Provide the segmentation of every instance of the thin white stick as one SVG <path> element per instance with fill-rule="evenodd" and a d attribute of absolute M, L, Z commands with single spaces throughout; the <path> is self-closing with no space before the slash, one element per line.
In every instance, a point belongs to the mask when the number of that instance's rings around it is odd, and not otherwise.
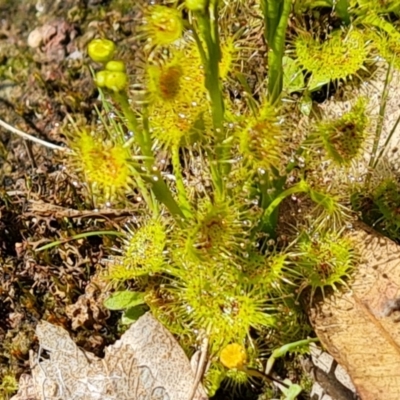
<path fill-rule="evenodd" d="M 53 144 L 40 139 L 30 135 L 8 124 L 2 120 L 0 118 L 0 126 L 1 126 L 7 130 L 20 136 L 27 140 L 29 140 L 55 150 L 64 151 L 62 152 L 69 150 L 68 148 Z"/>

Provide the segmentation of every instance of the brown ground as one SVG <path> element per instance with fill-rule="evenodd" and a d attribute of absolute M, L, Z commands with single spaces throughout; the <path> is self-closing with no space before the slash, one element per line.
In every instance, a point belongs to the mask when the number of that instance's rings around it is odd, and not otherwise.
<path fill-rule="evenodd" d="M 100 355 L 104 346 L 115 339 L 116 321 L 111 318 L 106 322 L 107 313 L 95 305 L 96 289 L 77 302 L 102 255 L 103 241 L 97 238 L 71 242 L 47 252 L 35 252 L 36 247 L 86 229 L 110 229 L 118 216 L 112 215 L 95 219 L 84 213 L 92 208 L 80 194 L 80 186 L 72 172 L 62 167 L 62 159 L 55 152 L 44 147 L 27 142 L 0 128 L 0 395 L 0 399 L 7 398 L 4 388 L 5 377 L 18 375 L 27 369 L 28 351 L 36 346 L 34 331 L 36 323 L 43 318 L 71 329 L 72 320 L 81 318 L 84 324 L 73 333 L 78 343 Z M 102 34 L 118 42 L 123 53 L 134 53 L 134 7 L 124 1 L 78 0 L 53 1 L 43 0 L 0 0 L 0 118 L 30 134 L 54 143 L 63 144 L 67 114 L 89 123 L 95 119 L 94 105 L 98 103 L 96 90 L 92 81 L 85 50 L 86 45 L 95 35 Z"/>

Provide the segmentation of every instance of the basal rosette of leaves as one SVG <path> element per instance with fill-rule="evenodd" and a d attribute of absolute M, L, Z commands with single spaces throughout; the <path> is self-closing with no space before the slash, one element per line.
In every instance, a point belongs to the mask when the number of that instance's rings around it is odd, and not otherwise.
<path fill-rule="evenodd" d="M 296 291 L 308 285 L 314 291 L 343 283 L 354 260 L 346 243 L 326 235 L 321 236 L 318 246 L 311 240 L 303 239 L 290 245 L 275 242 L 278 207 L 283 200 L 302 192 L 316 207 L 309 210 L 316 232 L 341 226 L 344 213 L 339 200 L 329 192 L 307 182 L 305 167 L 294 155 L 298 149 L 292 148 L 292 132 L 281 117 L 284 107 L 270 104 L 266 90 L 253 96 L 244 78 L 239 82 L 246 87 L 246 94 L 236 102 L 231 95 L 228 77 L 238 58 L 236 42 L 218 24 L 216 3 L 206 9 L 196 7 L 195 1 L 188 20 L 183 21 L 181 10 L 163 6 L 147 7 L 142 31 L 146 39 L 147 58 L 144 68 L 144 81 L 138 83 L 145 93 L 141 102 L 130 102 L 127 89 L 130 80 L 118 61 L 111 45 L 101 46 L 101 60 L 109 47 L 112 59 L 102 62 L 106 68 L 96 74 L 96 82 L 115 103 L 119 118 L 126 124 L 125 130 L 113 136 L 125 139 L 118 152 L 130 162 L 117 164 L 122 169 L 135 159 L 128 170 L 143 200 L 143 205 L 136 221 L 124 229 L 125 235 L 118 252 L 110 262 L 104 275 L 116 289 L 127 283 L 136 289 L 153 314 L 180 339 L 181 346 L 190 351 L 195 348 L 202 333 L 208 338 L 208 352 L 212 365 L 205 378 L 214 391 L 225 376 L 242 383 L 249 378 L 245 372 L 227 370 L 218 358 L 221 350 L 235 343 L 244 348 L 251 364 L 257 366 L 258 346 L 265 337 L 291 341 L 302 339 L 305 332 L 303 314 L 296 304 Z M 304 68 L 311 72 L 315 82 L 337 79 L 355 73 L 363 63 L 367 52 L 358 31 L 351 30 L 344 34 L 334 33 L 328 43 L 304 40 L 297 47 Z M 337 132 L 339 124 L 346 125 L 346 121 L 335 122 L 321 134 L 342 160 L 356 157 L 361 149 L 363 121 L 361 117 L 355 123 L 355 130 L 344 128 L 341 137 Z M 331 72 L 317 64 L 324 62 L 333 68 Z M 288 174 L 298 169 L 298 174 L 292 182 Z M 110 81 L 115 77 L 125 78 L 119 84 Z M 343 71 L 345 52 L 348 68 Z M 328 265 L 329 255 L 337 259 Z M 316 61 L 311 57 L 322 54 Z M 336 57 L 334 64 L 328 61 Z M 253 336 L 261 339 L 253 342 Z"/>

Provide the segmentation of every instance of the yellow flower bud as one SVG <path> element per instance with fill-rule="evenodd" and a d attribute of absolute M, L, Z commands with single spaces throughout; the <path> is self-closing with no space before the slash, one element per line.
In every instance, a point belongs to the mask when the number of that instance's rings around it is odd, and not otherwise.
<path fill-rule="evenodd" d="M 186 8 L 191 11 L 203 11 L 206 7 L 207 6 L 209 1 L 207 0 L 186 0 L 185 3 Z"/>
<path fill-rule="evenodd" d="M 88 48 L 88 54 L 91 59 L 96 62 L 105 63 L 109 61 L 113 58 L 116 48 L 115 43 L 107 39 L 94 39 L 89 43 Z"/>
<path fill-rule="evenodd" d="M 106 71 L 107 73 L 105 82 L 105 86 L 106 88 L 115 92 L 119 92 L 125 89 L 128 81 L 126 73 L 117 71 Z"/>
<path fill-rule="evenodd" d="M 118 72 L 126 72 L 126 67 L 124 61 L 112 60 L 106 64 L 105 68 L 107 71 Z"/>
<path fill-rule="evenodd" d="M 115 92 L 119 92 L 125 89 L 127 85 L 128 80 L 127 76 L 125 72 L 117 71 L 102 70 L 96 73 L 95 81 L 97 86 L 102 88 L 106 88 Z"/>
<path fill-rule="evenodd" d="M 97 72 L 95 76 L 95 82 L 98 87 L 105 87 L 106 83 L 106 79 L 108 72 L 109 71 L 103 70 L 98 72 Z"/>

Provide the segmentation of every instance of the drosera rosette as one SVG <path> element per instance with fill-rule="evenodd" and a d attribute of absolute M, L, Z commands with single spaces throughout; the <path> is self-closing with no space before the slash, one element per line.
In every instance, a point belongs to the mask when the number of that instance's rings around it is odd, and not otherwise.
<path fill-rule="evenodd" d="M 149 62 L 145 68 L 146 86 L 149 114 L 149 128 L 152 136 L 158 145 L 168 148 L 180 145 L 193 134 L 199 133 L 199 126 L 204 126 L 205 121 L 210 119 L 209 107 L 204 86 L 204 75 L 201 60 L 196 45 L 192 40 L 188 40 L 182 46 L 170 48 L 170 55 L 166 60 L 163 58 Z"/>
<path fill-rule="evenodd" d="M 244 208 L 244 204 L 230 200 L 213 200 L 207 198 L 200 200 L 193 220 L 189 222 L 189 226 L 185 226 L 181 229 L 177 229 L 174 235 L 179 246 L 176 251 L 178 251 L 178 257 L 185 257 L 192 260 L 229 259 L 233 262 L 237 262 L 246 255 L 251 227 L 253 227 L 251 211 L 248 207 Z"/>
<path fill-rule="evenodd" d="M 369 45 L 365 41 L 363 32 L 353 28 L 346 30 L 337 30 L 332 32 L 328 38 L 324 41 L 314 37 L 312 33 L 306 32 L 299 32 L 294 41 L 294 46 L 298 62 L 311 76 L 308 83 L 308 87 L 310 91 L 315 90 L 324 85 L 336 80 L 349 78 L 357 75 L 357 72 L 364 68 L 364 64 L 368 60 L 369 54 Z"/>
<path fill-rule="evenodd" d="M 329 159 L 333 161 L 336 166 L 344 167 L 348 167 L 361 159 L 368 147 L 370 136 L 369 127 L 370 125 L 367 113 L 367 100 L 361 96 L 351 107 L 349 111 L 345 112 L 339 117 L 332 119 L 324 119 L 318 122 L 307 142 L 311 145 L 323 147 Z"/>
<path fill-rule="evenodd" d="M 275 325 L 275 319 L 268 304 L 268 291 L 261 287 L 252 287 L 242 282 L 240 273 L 237 267 L 228 260 L 208 260 L 204 262 L 181 261 L 180 266 L 175 262 L 175 271 L 171 272 L 174 277 L 169 284 L 165 284 L 165 289 L 174 300 L 169 303 L 164 311 L 168 313 L 168 309 L 186 330 L 194 330 L 205 329 L 209 339 L 210 355 L 217 354 L 221 347 L 233 341 L 240 341 L 247 337 L 250 328 L 258 329 Z"/>
<path fill-rule="evenodd" d="M 167 46 L 182 38 L 184 25 L 181 11 L 176 8 L 163 5 L 158 5 L 150 4 L 143 9 L 144 18 L 143 19 L 143 23 L 139 28 L 139 37 L 145 38 L 151 47 Z"/>
<path fill-rule="evenodd" d="M 284 131 L 281 127 L 277 112 L 273 106 L 268 101 L 264 101 L 255 115 L 250 114 L 246 120 L 245 125 L 239 128 L 237 132 L 240 153 L 243 157 L 243 162 L 255 172 L 259 170 L 266 172 L 271 171 L 271 169 L 281 170 L 285 165 L 282 161 L 282 157 L 288 149 L 284 142 Z"/>
<path fill-rule="evenodd" d="M 120 254 L 114 257 L 109 263 L 107 270 L 104 275 L 105 279 L 116 283 L 148 276 L 152 276 L 160 274 L 166 270 L 165 266 L 167 262 L 165 254 L 167 243 L 167 228 L 161 218 L 153 218 L 134 224 L 127 224 L 125 229 L 126 235 L 123 241 L 123 245 L 121 249 L 115 249 Z"/>
<path fill-rule="evenodd" d="M 346 285 L 346 279 L 350 278 L 352 273 L 358 262 L 358 257 L 354 247 L 354 244 L 348 236 L 344 235 L 343 230 L 338 232 L 332 231 L 318 231 L 302 232 L 296 242 L 296 247 L 297 253 L 293 258 L 294 267 L 301 275 L 301 279 L 300 292 L 308 286 L 311 290 L 311 302 L 318 289 L 325 297 L 325 290 L 329 287 L 336 291 L 340 285 Z"/>
<path fill-rule="evenodd" d="M 73 135 L 67 132 L 68 139 L 68 143 L 72 151 L 69 161 L 73 167 L 83 178 L 93 198 L 94 206 L 103 206 L 111 204 L 113 202 L 123 202 L 126 198 L 126 194 L 136 186 L 135 179 L 134 167 L 139 161 L 132 152 L 131 148 L 125 146 L 124 134 L 122 128 L 117 121 L 113 121 L 115 127 L 111 128 L 110 123 L 103 120 L 103 126 L 107 129 L 103 130 L 99 129 L 83 128 L 79 130 L 75 127 Z"/>

